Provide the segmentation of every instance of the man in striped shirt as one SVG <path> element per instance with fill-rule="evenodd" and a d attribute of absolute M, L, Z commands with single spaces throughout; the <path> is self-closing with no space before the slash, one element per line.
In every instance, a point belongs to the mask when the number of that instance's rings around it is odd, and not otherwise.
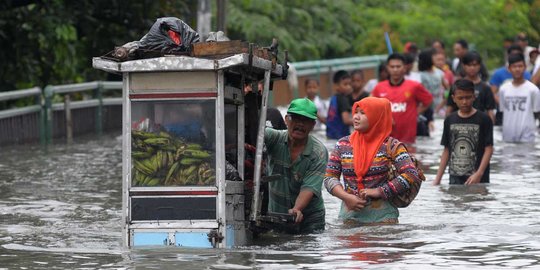
<path fill-rule="evenodd" d="M 287 213 L 295 215 L 295 221 L 299 226 L 299 233 L 310 233 L 325 230 L 325 210 L 321 192 L 323 179 L 328 158 L 328 152 L 323 143 L 310 134 L 314 127 L 317 117 L 317 108 L 311 100 L 303 98 L 293 100 L 288 109 L 286 117 L 287 130 L 281 131 L 267 128 L 265 132 L 265 142 L 269 157 L 269 175 L 281 175 L 280 179 L 269 183 L 269 201 L 268 212 Z"/>

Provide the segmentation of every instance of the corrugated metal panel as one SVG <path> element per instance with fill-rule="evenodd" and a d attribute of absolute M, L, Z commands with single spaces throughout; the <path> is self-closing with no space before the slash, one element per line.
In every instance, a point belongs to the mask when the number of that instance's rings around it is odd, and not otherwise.
<path fill-rule="evenodd" d="M 39 142 L 40 136 L 39 132 L 40 114 L 39 112 L 36 112 L 23 115 L 19 115 L 4 119 L 0 119 L 0 145 L 18 144 L 27 143 L 35 143 Z"/>

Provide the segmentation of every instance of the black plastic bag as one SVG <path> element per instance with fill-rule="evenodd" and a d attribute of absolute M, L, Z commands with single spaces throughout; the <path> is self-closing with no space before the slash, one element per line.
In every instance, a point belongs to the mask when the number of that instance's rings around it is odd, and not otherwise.
<path fill-rule="evenodd" d="M 162 18 L 158 18 L 149 31 L 140 41 L 139 46 L 140 50 L 159 51 L 162 53 L 170 53 L 172 54 L 186 52 L 190 52 L 191 44 L 199 42 L 199 34 L 183 21 L 174 17 L 164 17 Z"/>
<path fill-rule="evenodd" d="M 226 161 L 226 180 L 235 181 L 242 181 L 242 179 L 239 174 L 236 168 L 228 161 Z"/>

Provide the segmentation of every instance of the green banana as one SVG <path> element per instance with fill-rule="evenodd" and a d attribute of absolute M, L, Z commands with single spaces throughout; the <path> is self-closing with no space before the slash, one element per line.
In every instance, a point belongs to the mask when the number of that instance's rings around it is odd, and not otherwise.
<path fill-rule="evenodd" d="M 165 161 L 164 158 L 164 152 L 162 151 L 157 151 L 155 157 L 154 163 L 156 167 L 158 170 L 163 167 L 164 164 L 166 164 L 166 160 Z M 165 159 L 167 158 L 165 156 Z"/>
<path fill-rule="evenodd" d="M 176 161 L 175 158 L 174 153 L 170 152 L 167 152 L 168 164 L 166 165 L 170 166 Z"/>
<path fill-rule="evenodd" d="M 132 173 L 132 185 L 135 186 L 139 185 L 140 180 L 141 176 L 141 175 L 137 170 L 133 170 Z"/>
<path fill-rule="evenodd" d="M 162 137 L 163 138 L 171 139 L 172 138 L 170 134 L 166 132 L 162 131 L 160 132 L 159 132 L 158 136 Z"/>
<path fill-rule="evenodd" d="M 188 176 L 186 180 L 186 185 L 193 185 L 197 183 L 197 176 L 196 174 L 192 174 Z"/>
<path fill-rule="evenodd" d="M 198 150 L 186 149 L 184 152 L 185 155 L 190 157 L 204 159 L 210 157 L 210 153 L 207 151 L 202 150 Z"/>
<path fill-rule="evenodd" d="M 186 175 L 190 175 L 194 173 L 198 168 L 196 165 L 191 165 L 191 166 L 185 169 L 185 173 Z"/>
<path fill-rule="evenodd" d="M 155 178 L 153 178 L 150 176 L 144 176 L 144 180 L 143 184 L 144 186 L 148 186 L 149 182 L 154 179 Z"/>
<path fill-rule="evenodd" d="M 141 161 L 135 160 L 133 160 L 133 163 L 136 169 L 143 173 L 147 175 L 151 175 L 156 171 L 152 170 L 151 164 L 149 167 L 148 164 L 149 159 L 146 159 Z"/>
<path fill-rule="evenodd" d="M 146 152 L 136 151 L 132 151 L 131 155 L 132 157 L 133 158 L 138 159 L 142 159 L 150 157 L 153 154 Z"/>
<path fill-rule="evenodd" d="M 183 165 L 191 165 L 196 164 L 201 162 L 201 160 L 196 158 L 184 158 L 180 160 L 180 163 Z"/>
<path fill-rule="evenodd" d="M 160 149 L 166 151 L 174 152 L 178 149 L 174 146 L 169 144 L 170 145 L 167 145 L 160 147 Z"/>
<path fill-rule="evenodd" d="M 176 160 L 180 159 L 180 158 L 183 154 L 185 150 L 185 147 L 179 147 L 176 151 L 174 159 Z"/>
<path fill-rule="evenodd" d="M 176 162 L 169 168 L 167 175 L 165 179 L 166 179 L 166 183 L 176 174 L 178 169 L 180 166 L 180 164 Z"/>
<path fill-rule="evenodd" d="M 139 140 L 135 140 L 133 141 L 132 142 L 132 149 L 138 150 L 142 150 L 145 149 L 145 145 L 143 141 Z"/>
<path fill-rule="evenodd" d="M 213 175 L 203 180 L 203 183 L 206 184 L 204 185 L 215 184 L 215 175 L 214 177 Z"/>
<path fill-rule="evenodd" d="M 171 141 L 167 138 L 163 138 L 157 137 L 155 138 L 149 138 L 144 140 L 144 144 L 145 143 L 149 145 L 156 146 L 164 146 L 169 144 L 170 142 Z"/>
<path fill-rule="evenodd" d="M 150 158 L 151 162 L 151 167 L 155 173 L 156 172 L 162 167 L 161 161 L 162 163 L 162 158 L 160 152 L 158 152 L 158 153 Z"/>
<path fill-rule="evenodd" d="M 194 143 L 190 143 L 189 145 L 188 143 L 186 148 L 190 150 L 202 150 L 202 146 L 199 144 Z"/>
<path fill-rule="evenodd" d="M 160 183 L 159 179 L 155 178 L 153 178 L 145 184 L 147 185 L 145 186 L 156 186 Z"/>

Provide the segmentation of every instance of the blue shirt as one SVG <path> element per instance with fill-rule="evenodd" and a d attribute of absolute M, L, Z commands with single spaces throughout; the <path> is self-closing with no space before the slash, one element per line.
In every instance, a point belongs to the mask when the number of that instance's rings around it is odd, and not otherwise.
<path fill-rule="evenodd" d="M 492 85 L 499 87 L 507 80 L 513 79 L 512 75 L 509 71 L 506 66 L 502 67 L 498 68 L 493 74 L 489 82 L 491 86 Z M 525 71 L 524 76 L 525 79 L 530 81 L 531 77 L 531 75 L 529 71 Z"/>
<path fill-rule="evenodd" d="M 344 123 L 342 119 L 342 112 L 351 110 L 351 105 L 347 96 L 341 94 L 337 94 L 331 97 L 329 108 L 328 111 L 326 126 L 327 124 L 326 133 L 327 137 L 331 139 L 339 139 L 350 134 L 349 126 Z"/>

